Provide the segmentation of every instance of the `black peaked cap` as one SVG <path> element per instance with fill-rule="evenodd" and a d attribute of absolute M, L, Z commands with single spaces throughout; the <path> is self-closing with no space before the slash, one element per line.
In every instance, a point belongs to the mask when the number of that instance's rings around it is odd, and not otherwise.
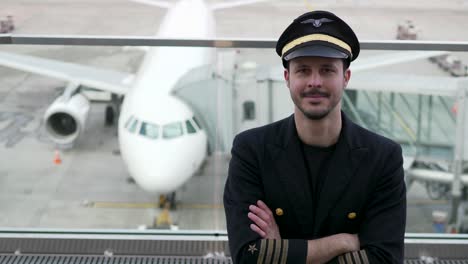
<path fill-rule="evenodd" d="M 314 56 L 340 58 L 347 59 L 349 63 L 358 57 L 360 50 L 359 40 L 349 25 L 333 13 L 326 11 L 313 11 L 304 14 L 295 19 L 286 29 L 277 41 L 276 50 L 277 54 L 282 58 L 284 67 L 287 67 L 287 62 L 293 58 L 307 56 Z"/>

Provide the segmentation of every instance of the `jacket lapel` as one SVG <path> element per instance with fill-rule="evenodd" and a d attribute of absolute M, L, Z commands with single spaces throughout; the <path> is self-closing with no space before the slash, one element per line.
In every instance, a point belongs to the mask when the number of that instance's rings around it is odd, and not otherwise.
<path fill-rule="evenodd" d="M 314 222 L 312 211 L 312 198 L 308 173 L 305 165 L 299 138 L 298 137 L 293 115 L 286 119 L 285 125 L 278 132 L 278 136 L 274 144 L 266 146 L 270 153 L 276 170 L 272 170 L 277 173 L 281 184 L 283 185 L 298 220 L 303 234 L 308 235 L 318 236 L 322 226 L 325 222 L 329 213 L 343 193 L 356 172 L 364 156 L 367 155 L 368 150 L 359 143 L 354 140 L 355 125 L 342 113 L 343 130 L 332 158 L 328 173 L 321 191 L 320 200 L 316 212 L 316 218 Z M 311 223 L 315 223 L 312 227 Z"/>
<path fill-rule="evenodd" d="M 320 195 L 320 199 L 316 213 L 316 220 L 314 229 L 314 233 L 316 236 L 327 218 L 330 211 L 342 195 L 359 166 L 362 159 L 368 152 L 367 148 L 360 146 L 353 140 L 354 124 L 346 118 L 347 117 L 342 113 L 342 131 L 335 151 L 331 160 L 331 163 Z"/>
<path fill-rule="evenodd" d="M 294 212 L 299 220 L 299 223 L 304 234 L 310 234 L 313 229 L 311 225 L 313 216 L 311 211 L 312 207 L 311 194 L 310 186 L 300 143 L 296 129 L 293 116 L 288 119 L 288 124 L 281 129 L 279 138 L 281 141 L 269 146 L 272 153 L 273 161 L 275 168 L 281 183 L 283 185 L 291 203 Z"/>

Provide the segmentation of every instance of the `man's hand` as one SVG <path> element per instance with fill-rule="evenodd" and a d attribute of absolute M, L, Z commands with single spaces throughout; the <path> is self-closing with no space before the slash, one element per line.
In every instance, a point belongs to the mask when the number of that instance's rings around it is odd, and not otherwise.
<path fill-rule="evenodd" d="M 346 253 L 355 251 L 359 251 L 360 247 L 359 239 L 357 234 L 339 233 L 341 234 L 337 234 L 321 238 L 308 241 L 307 263 L 326 263 L 333 259 L 333 258 Z"/>
<path fill-rule="evenodd" d="M 251 229 L 265 239 L 281 239 L 280 233 L 272 212 L 265 203 L 259 200 L 256 205 L 250 205 L 249 208 L 250 212 L 248 214 L 248 218 L 254 222 L 254 223 L 250 225 Z"/>
<path fill-rule="evenodd" d="M 344 243 L 344 248 L 348 251 L 350 252 L 355 251 L 359 251 L 360 249 L 360 242 L 357 234 L 340 234 L 344 236 L 342 240 Z"/>

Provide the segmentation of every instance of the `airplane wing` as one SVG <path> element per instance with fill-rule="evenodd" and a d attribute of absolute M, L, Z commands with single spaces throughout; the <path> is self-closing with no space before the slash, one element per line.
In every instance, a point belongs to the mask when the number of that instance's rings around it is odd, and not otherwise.
<path fill-rule="evenodd" d="M 166 1 L 150 0 L 129 0 L 131 1 L 143 4 L 160 7 L 163 8 L 169 8 L 173 5 L 172 4 Z"/>
<path fill-rule="evenodd" d="M 232 1 L 214 4 L 210 7 L 214 10 L 226 9 L 234 7 L 252 4 L 268 1 L 266 0 L 240 0 L 236 1 Z"/>
<path fill-rule="evenodd" d="M 133 74 L 95 68 L 90 66 L 86 66 L 49 59 L 41 58 L 25 55 L 2 52 L 0 52 L 0 66 L 8 67 L 28 72 L 46 76 L 66 81 L 80 84 L 85 86 L 118 94 L 125 94 L 130 88 L 134 78 Z"/>

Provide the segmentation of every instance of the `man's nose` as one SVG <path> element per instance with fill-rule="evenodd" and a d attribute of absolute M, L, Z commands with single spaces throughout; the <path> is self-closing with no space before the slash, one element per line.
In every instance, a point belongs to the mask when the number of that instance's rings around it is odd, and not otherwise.
<path fill-rule="evenodd" d="M 309 76 L 308 83 L 308 87 L 321 87 L 322 85 L 322 79 L 319 73 L 314 72 Z"/>

